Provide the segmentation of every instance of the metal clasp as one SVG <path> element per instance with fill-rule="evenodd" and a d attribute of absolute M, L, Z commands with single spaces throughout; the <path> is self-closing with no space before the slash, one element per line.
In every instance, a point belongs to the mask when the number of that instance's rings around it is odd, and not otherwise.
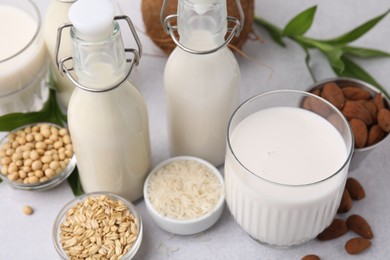
<path fill-rule="evenodd" d="M 64 29 L 69 27 L 73 27 L 72 23 L 67 23 L 60 26 L 57 31 L 57 36 L 55 50 L 54 54 L 55 56 L 56 65 L 61 74 L 65 73 L 69 80 L 78 87 L 84 90 L 92 92 L 106 92 L 112 90 L 116 88 L 120 85 L 125 82 L 130 75 L 134 65 L 138 66 L 142 53 L 142 46 L 131 19 L 127 16 L 121 15 L 123 16 L 115 16 L 113 20 L 125 20 L 129 27 L 136 43 L 138 49 L 129 48 L 125 48 L 125 52 L 133 54 L 132 58 L 126 60 L 130 65 L 127 70 L 123 78 L 113 85 L 106 88 L 101 89 L 91 88 L 82 84 L 77 81 L 71 73 L 72 70 L 74 70 L 73 66 L 69 67 L 70 68 L 66 67 L 65 63 L 74 59 L 72 56 L 65 57 L 60 60 L 59 55 L 61 44 L 62 33 Z"/>
<path fill-rule="evenodd" d="M 240 21 L 236 18 L 231 16 L 227 16 L 227 23 L 231 22 L 235 24 L 233 27 L 228 27 L 227 30 L 229 33 L 223 44 L 213 49 L 202 51 L 191 49 L 181 44 L 175 34 L 175 31 L 177 31 L 177 25 L 173 26 L 170 20 L 177 19 L 178 15 L 176 14 L 172 14 L 165 17 L 165 13 L 167 5 L 167 0 L 163 0 L 162 8 L 160 14 L 160 21 L 163 26 L 165 32 L 170 35 L 175 44 L 185 51 L 194 54 L 209 54 L 217 51 L 227 46 L 234 37 L 238 37 L 243 27 L 245 18 L 244 14 L 240 0 L 236 0 L 236 4 L 240 15 Z"/>

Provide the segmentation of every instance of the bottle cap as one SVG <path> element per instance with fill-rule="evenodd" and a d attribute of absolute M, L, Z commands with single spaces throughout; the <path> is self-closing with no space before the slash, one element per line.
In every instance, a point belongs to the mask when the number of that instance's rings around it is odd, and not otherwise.
<path fill-rule="evenodd" d="M 105 39 L 112 34 L 113 28 L 113 22 L 115 13 L 115 9 L 111 1 L 107 0 L 78 0 L 70 7 L 68 15 L 70 21 L 73 25 L 75 29 L 77 36 L 84 40 L 93 41 L 100 41 Z"/>

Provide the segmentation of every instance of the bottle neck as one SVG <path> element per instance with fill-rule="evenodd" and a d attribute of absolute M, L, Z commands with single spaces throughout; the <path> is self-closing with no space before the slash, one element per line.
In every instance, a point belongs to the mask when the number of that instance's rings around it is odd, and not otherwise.
<path fill-rule="evenodd" d="M 73 46 L 74 69 L 80 83 L 84 84 L 90 87 L 98 88 L 102 88 L 114 83 L 121 79 L 125 73 L 126 67 L 126 61 L 124 47 L 120 30 L 118 23 L 114 22 L 114 29 L 111 35 L 109 35 L 106 39 L 99 41 L 90 41 L 79 38 L 76 30 L 72 27 L 71 34 Z"/>
<path fill-rule="evenodd" d="M 178 31 L 180 38 L 180 42 L 187 47 L 202 51 L 219 46 L 224 42 L 227 29 L 227 15 L 226 0 L 179 0 L 178 7 Z"/>

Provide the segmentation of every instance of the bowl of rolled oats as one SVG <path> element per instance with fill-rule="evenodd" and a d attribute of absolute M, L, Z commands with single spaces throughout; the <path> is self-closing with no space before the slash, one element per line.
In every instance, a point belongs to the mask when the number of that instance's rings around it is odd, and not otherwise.
<path fill-rule="evenodd" d="M 64 206 L 56 218 L 53 228 L 53 238 L 54 246 L 59 255 L 63 259 L 132 259 L 137 252 L 141 244 L 143 232 L 143 227 L 141 217 L 134 205 L 125 199 L 115 194 L 106 192 L 95 192 L 85 194 L 74 199 Z"/>
<path fill-rule="evenodd" d="M 52 188 L 58 185 L 68 178 L 76 166 L 76 158 L 73 151 L 73 147 L 70 135 L 67 128 L 52 123 L 40 122 L 42 123 L 29 124 L 15 129 L 2 138 L 0 142 L 0 178 L 5 182 L 15 189 L 30 190 L 44 190 Z"/>

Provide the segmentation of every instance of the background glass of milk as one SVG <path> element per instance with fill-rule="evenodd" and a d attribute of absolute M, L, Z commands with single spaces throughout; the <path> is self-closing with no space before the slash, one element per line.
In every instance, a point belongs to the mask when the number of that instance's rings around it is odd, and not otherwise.
<path fill-rule="evenodd" d="M 262 243 L 280 247 L 286 247 L 300 244 L 314 238 L 331 223 L 335 215 L 341 199 L 353 150 L 353 135 L 348 123 L 338 109 L 320 97 L 304 92 L 292 90 L 278 90 L 256 96 L 243 103 L 233 114 L 228 127 L 227 150 L 225 164 L 226 201 L 231 213 L 240 226 L 252 237 Z"/>
<path fill-rule="evenodd" d="M 28 0 L 0 0 L 0 33 L 1 37 L 0 44 L 0 115 L 15 112 L 26 112 L 39 109 L 48 93 L 48 89 L 45 85 L 45 78 L 47 74 L 47 56 L 41 28 L 41 16 L 39 11 L 33 2 Z"/>

